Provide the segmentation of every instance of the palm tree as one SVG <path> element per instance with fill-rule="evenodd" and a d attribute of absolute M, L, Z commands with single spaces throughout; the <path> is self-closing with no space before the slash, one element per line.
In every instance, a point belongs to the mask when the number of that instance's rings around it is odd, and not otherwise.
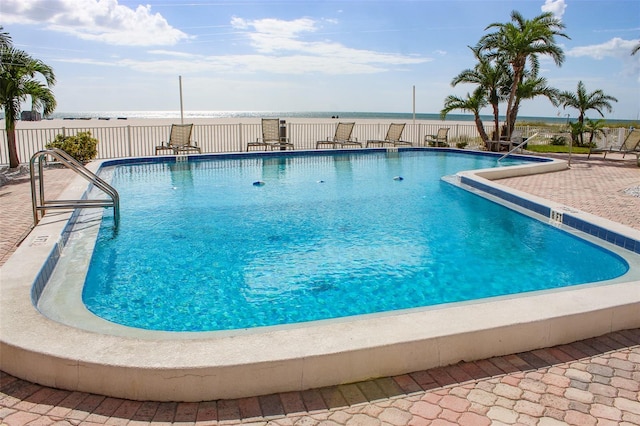
<path fill-rule="evenodd" d="M 579 80 L 576 93 L 567 91 L 561 92 L 558 96 L 560 103 L 564 107 L 571 107 L 576 109 L 579 111 L 578 122 L 582 126 L 584 125 L 585 113 L 589 110 L 596 110 L 604 118 L 603 110 L 612 111 L 611 101 L 617 102 L 617 100 L 614 96 L 607 95 L 601 90 L 597 90 L 591 93 L 587 92 L 583 82 Z M 580 134 L 580 142 L 582 145 L 583 141 L 582 134 Z"/>
<path fill-rule="evenodd" d="M 19 166 L 15 134 L 16 122 L 20 113 L 21 102 L 26 101 L 30 98 L 34 109 L 43 109 L 43 114 L 47 115 L 53 112 L 56 106 L 55 98 L 50 88 L 55 82 L 55 76 L 52 68 L 41 61 L 33 58 L 25 52 L 14 48 L 10 44 L 0 46 L 0 106 L 4 109 L 10 169 Z M 37 79 L 38 75 L 45 79 L 45 84 Z"/>
<path fill-rule="evenodd" d="M 488 102 L 485 95 L 485 91 L 482 87 L 478 87 L 471 96 L 468 92 L 465 98 L 458 97 L 450 94 L 445 100 L 444 107 L 440 113 L 440 117 L 443 121 L 449 112 L 456 110 L 460 110 L 474 113 L 474 119 L 476 126 L 483 141 L 486 145 L 488 140 L 480 114 L 481 109 L 488 105 Z"/>
<path fill-rule="evenodd" d="M 9 48 L 11 45 L 11 38 L 9 34 L 9 33 L 3 31 L 3 26 L 0 26 L 0 48 Z"/>
<path fill-rule="evenodd" d="M 505 23 L 494 23 L 487 26 L 485 30 L 495 28 L 496 32 L 483 36 L 478 43 L 478 49 L 484 52 L 491 58 L 501 58 L 511 66 L 513 74 L 513 79 L 510 89 L 507 105 L 506 116 L 511 117 L 515 123 L 515 116 L 512 112 L 516 105 L 518 86 L 522 83 L 526 73 L 527 64 L 531 65 L 533 74 L 536 75 L 539 67 L 538 55 L 549 55 L 559 67 L 564 62 L 564 51 L 556 44 L 555 37 L 560 36 L 569 39 L 567 35 L 560 31 L 566 26 L 550 12 L 544 13 L 530 20 L 525 20 L 519 12 L 513 11 L 511 15 L 511 22 Z M 508 119 L 507 135 L 511 135 L 512 127 Z"/>
<path fill-rule="evenodd" d="M 582 123 L 584 122 L 585 112 L 592 109 L 596 110 L 604 118 L 603 110 L 612 111 L 611 101 L 615 102 L 619 101 L 614 97 L 606 94 L 601 90 L 597 90 L 591 93 L 587 93 L 584 83 L 579 80 L 577 87 L 577 92 L 572 92 L 566 91 L 559 93 L 559 103 L 565 107 L 573 107 L 579 111 L 578 121 Z"/>
<path fill-rule="evenodd" d="M 590 133 L 589 145 L 594 147 L 593 141 L 596 135 L 605 135 L 604 126 L 605 126 L 605 122 L 603 119 L 593 120 L 586 118 L 586 123 L 584 127 L 584 130 Z"/>
<path fill-rule="evenodd" d="M 539 96 L 543 96 L 549 99 L 553 106 L 557 107 L 559 104 L 558 98 L 560 94 L 559 90 L 551 87 L 547 84 L 547 80 L 543 77 L 539 77 L 527 73 L 522 83 L 518 86 L 516 94 L 516 99 L 512 110 L 510 116 L 507 117 L 508 127 L 512 129 L 515 127 L 519 106 L 521 101 L 527 99 L 532 99 Z"/>
<path fill-rule="evenodd" d="M 483 55 L 478 48 L 469 47 L 478 61 L 474 68 L 464 70 L 453 79 L 451 83 L 453 87 L 461 83 L 470 83 L 475 84 L 484 90 L 488 102 L 492 107 L 494 119 L 494 127 L 498 133 L 499 125 L 499 103 L 504 99 L 503 92 L 509 78 L 509 69 L 507 64 L 501 61 L 491 61 L 488 57 Z M 488 141 L 484 138 L 483 142 Z"/>

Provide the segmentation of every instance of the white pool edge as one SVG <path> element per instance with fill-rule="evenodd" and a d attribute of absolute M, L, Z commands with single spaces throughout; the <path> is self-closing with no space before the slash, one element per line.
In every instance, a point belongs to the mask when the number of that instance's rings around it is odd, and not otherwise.
<path fill-rule="evenodd" d="M 176 401 L 215 400 L 308 389 L 412 372 L 450 364 L 531 350 L 575 341 L 625 329 L 640 327 L 640 281 L 590 286 L 456 305 L 440 308 L 410 311 L 396 315 L 368 316 L 348 321 L 322 322 L 297 327 L 267 329 L 263 332 L 233 335 L 209 333 L 207 338 L 182 339 L 116 336 L 77 329 L 53 321 L 40 314 L 31 303 L 31 287 L 42 265 L 56 246 L 69 214 L 48 214 L 0 270 L 0 369 L 15 376 L 47 386 L 137 400 Z M 543 166 L 546 171 L 566 168 L 566 162 L 553 162 L 499 169 L 501 173 L 531 174 Z M 593 222 L 639 238 L 639 231 L 578 211 Z M 67 188 L 60 198 L 68 198 L 86 190 L 86 181 L 79 178 Z M 497 178 L 487 171 L 465 172 L 469 178 L 506 190 L 485 178 Z M 549 205 L 549 201 L 536 199 Z"/>

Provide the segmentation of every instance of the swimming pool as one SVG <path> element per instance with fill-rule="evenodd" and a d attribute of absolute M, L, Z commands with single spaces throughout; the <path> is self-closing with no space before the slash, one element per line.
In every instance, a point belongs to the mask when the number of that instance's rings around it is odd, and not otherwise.
<path fill-rule="evenodd" d="M 493 157 L 440 152 L 405 151 L 401 152 L 375 152 L 253 158 L 220 158 L 177 163 L 173 161 L 103 167 L 122 200 L 121 224 L 115 234 L 109 214 L 103 220 L 84 285 L 83 300 L 89 310 L 100 317 L 126 326 L 165 331 L 215 331 L 290 324 L 429 306 L 601 281 L 624 275 L 629 266 L 620 256 L 575 236 L 442 181 L 440 177 L 466 170 L 499 166 Z M 501 164 L 521 164 L 522 159 Z"/>
<path fill-rule="evenodd" d="M 515 296 L 492 297 L 473 302 L 461 302 L 289 325 L 207 332 L 171 332 L 147 330 L 119 325 L 91 314 L 82 303 L 82 287 L 102 218 L 98 211 L 80 214 L 48 213 L 2 268 L 0 303 L 0 368 L 9 374 L 44 385 L 136 400 L 173 401 L 196 401 L 233 398 L 309 389 L 423 370 L 436 367 L 551 346 L 640 326 L 640 231 L 496 184 L 491 179 L 564 170 L 566 162 L 548 161 L 515 166 L 458 172 L 450 182 L 612 251 L 631 266 L 628 272 L 618 278 L 559 289 L 535 291 Z M 87 182 L 78 177 L 60 197 L 73 200 L 86 192 Z M 103 166 L 136 162 L 159 163 L 161 158 L 119 160 L 89 165 L 94 171 Z M 231 155 L 248 161 L 271 156 L 261 154 Z M 58 285 L 65 289 L 46 301 L 45 292 Z M 45 316 L 33 307 L 36 302 L 41 310 L 43 302 L 54 308 Z M 287 153 L 292 156 L 327 155 L 319 151 Z M 73 253 L 61 250 L 63 244 L 79 243 Z M 466 155 L 482 157 L 494 154 L 462 152 Z M 456 150 L 438 149 L 429 151 L 452 153 Z M 371 150 L 380 153 L 393 154 L 386 150 Z M 68 220 L 76 223 L 72 232 Z M 188 162 L 204 157 L 192 156 Z"/>

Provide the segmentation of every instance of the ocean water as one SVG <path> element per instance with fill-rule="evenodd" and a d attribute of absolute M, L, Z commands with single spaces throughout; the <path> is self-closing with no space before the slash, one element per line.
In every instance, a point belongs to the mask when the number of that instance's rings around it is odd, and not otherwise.
<path fill-rule="evenodd" d="M 381 112 L 337 111 L 184 111 L 184 118 L 238 118 L 247 117 L 254 118 L 259 117 L 302 118 L 328 118 L 337 117 L 347 119 L 373 119 L 396 120 L 413 120 L 413 113 Z M 54 112 L 50 118 L 58 119 L 71 118 L 77 119 L 82 118 L 108 118 L 113 119 L 121 117 L 132 118 L 147 118 L 151 119 L 180 118 L 180 111 L 99 111 L 77 112 Z M 519 116 L 519 121 L 565 124 L 567 121 L 566 117 L 537 117 Z M 448 114 L 445 121 L 466 121 L 473 122 L 474 116 L 466 114 Z M 415 113 L 416 120 L 440 121 L 439 113 Z M 494 119 L 492 115 L 481 115 L 483 121 L 489 123 Z M 630 123 L 626 120 L 606 120 L 610 122 Z M 504 122 L 504 116 L 499 119 Z"/>
<path fill-rule="evenodd" d="M 227 330 L 304 322 L 441 304 L 606 280 L 625 273 L 629 265 L 614 254 L 553 227 L 510 210 L 442 181 L 440 177 L 464 170 L 498 166 L 495 159 L 478 155 L 414 152 L 394 153 L 338 153 L 334 155 L 252 157 L 114 166 L 112 183 L 121 196 L 121 219 L 117 234 L 113 232 L 112 216 L 105 215 L 85 283 L 83 299 L 88 309 L 105 319 L 137 328 L 172 331 Z"/>

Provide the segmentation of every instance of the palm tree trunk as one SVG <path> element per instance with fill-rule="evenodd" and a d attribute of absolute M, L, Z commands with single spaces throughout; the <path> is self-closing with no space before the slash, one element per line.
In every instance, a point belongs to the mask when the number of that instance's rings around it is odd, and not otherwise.
<path fill-rule="evenodd" d="M 513 78 L 514 83 L 512 85 L 507 105 L 506 115 L 507 119 L 507 133 L 506 137 L 510 139 L 513 129 L 513 124 L 510 119 L 512 115 L 512 111 L 515 107 L 516 102 L 517 90 L 523 76 L 524 64 L 521 66 L 516 63 L 512 63 L 513 73 L 514 71 Z"/>
<path fill-rule="evenodd" d="M 579 133 L 580 146 L 584 146 L 584 135 L 583 137 L 584 129 L 584 113 L 581 112 L 578 118 L 578 120 L 580 123 L 580 135 Z"/>
<path fill-rule="evenodd" d="M 20 163 L 18 157 L 16 141 L 15 129 L 10 129 L 12 130 L 7 130 L 7 143 L 9 158 L 9 167 L 14 168 L 18 167 Z"/>
<path fill-rule="evenodd" d="M 515 125 L 517 118 L 517 117 L 519 110 L 519 103 L 515 103 L 513 108 L 512 109 L 512 110 L 507 118 L 508 122 L 508 128 L 512 130 L 509 131 L 509 141 L 511 135 L 515 129 Z"/>
<path fill-rule="evenodd" d="M 486 148 L 489 149 L 488 142 L 487 142 L 489 138 L 488 137 L 484 129 L 484 126 L 479 114 L 477 113 L 478 112 L 474 113 L 474 120 L 478 131 L 484 143 Z"/>
<path fill-rule="evenodd" d="M 18 167 L 20 163 L 18 157 L 16 140 L 15 125 L 15 119 L 14 110 L 9 108 L 5 108 L 5 126 L 7 137 L 7 145 L 9 157 L 9 167 L 14 168 Z"/>
<path fill-rule="evenodd" d="M 498 140 L 500 140 L 499 118 L 499 108 L 497 104 L 493 104 L 492 107 L 493 107 L 495 132 L 497 141 Z M 486 143 L 486 140 L 482 139 L 484 140 L 482 141 Z"/>

